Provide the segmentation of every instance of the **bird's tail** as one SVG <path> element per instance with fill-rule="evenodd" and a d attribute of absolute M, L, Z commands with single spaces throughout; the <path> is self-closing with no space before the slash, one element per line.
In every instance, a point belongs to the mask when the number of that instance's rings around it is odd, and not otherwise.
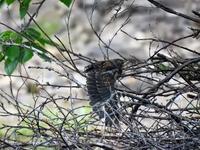
<path fill-rule="evenodd" d="M 118 127 L 119 123 L 120 116 L 118 102 L 114 99 L 110 99 L 102 103 L 99 103 L 99 102 L 93 105 L 92 104 L 93 110 L 99 117 L 99 118 L 104 120 L 106 126 L 110 126 L 111 127 L 113 125 L 117 125 Z"/>
<path fill-rule="evenodd" d="M 119 117 L 118 108 L 119 110 L 118 104 L 118 100 L 115 94 L 114 86 L 114 82 L 115 82 L 112 77 L 112 80 L 108 74 L 108 76 L 104 74 L 104 75 L 98 72 L 94 72 L 92 71 L 88 73 L 87 84 L 88 93 L 90 98 L 90 104 L 93 108 L 93 111 L 98 115 L 100 119 L 104 119 L 105 121 L 105 125 L 107 126 L 111 126 L 114 124 L 119 124 Z M 108 81 L 109 79 L 109 83 Z"/>

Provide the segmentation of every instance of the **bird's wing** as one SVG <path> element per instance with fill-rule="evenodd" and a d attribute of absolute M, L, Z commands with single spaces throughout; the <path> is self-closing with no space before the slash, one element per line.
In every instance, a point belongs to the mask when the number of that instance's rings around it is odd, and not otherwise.
<path fill-rule="evenodd" d="M 90 100 L 90 104 L 93 108 L 93 111 L 98 115 L 100 119 L 105 117 L 105 124 L 110 126 L 115 122 L 116 124 L 116 119 L 118 123 L 118 120 L 119 116 L 117 112 L 118 106 L 118 102 L 115 95 L 115 91 L 114 87 L 116 80 L 116 74 L 120 74 L 121 73 L 122 61 L 117 59 L 115 60 L 107 61 L 103 61 L 92 64 L 86 67 L 85 71 L 87 74 L 87 80 L 86 84 L 87 84 L 88 93 Z"/>

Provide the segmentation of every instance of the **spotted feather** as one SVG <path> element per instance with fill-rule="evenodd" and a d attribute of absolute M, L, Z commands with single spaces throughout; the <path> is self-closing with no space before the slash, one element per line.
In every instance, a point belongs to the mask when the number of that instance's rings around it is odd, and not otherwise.
<path fill-rule="evenodd" d="M 112 59 L 114 60 L 104 61 L 100 61 L 90 65 L 86 66 L 85 71 L 87 75 L 87 80 L 86 84 L 87 84 L 88 93 L 90 100 L 90 104 L 93 108 L 93 111 L 98 115 L 100 119 L 104 118 L 105 120 L 105 124 L 106 126 L 110 126 L 114 123 L 118 123 L 119 117 L 118 112 L 117 114 L 118 108 L 118 101 L 114 93 L 115 93 L 115 88 L 114 88 L 116 80 L 119 78 L 122 72 L 123 60 L 119 59 Z"/>

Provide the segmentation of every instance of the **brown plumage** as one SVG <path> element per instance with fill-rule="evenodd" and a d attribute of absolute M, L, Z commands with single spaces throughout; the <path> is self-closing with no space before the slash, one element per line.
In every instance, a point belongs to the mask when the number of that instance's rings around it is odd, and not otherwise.
<path fill-rule="evenodd" d="M 122 68 L 124 61 L 120 59 L 111 59 L 113 60 L 101 61 L 97 62 L 90 65 L 86 66 L 85 71 L 86 74 L 87 72 L 87 84 L 88 94 L 90 98 L 90 104 L 93 108 L 93 111 L 98 115 L 100 119 L 105 118 L 105 125 L 110 127 L 113 123 L 118 124 L 119 117 L 118 110 L 118 102 L 117 97 L 115 93 L 115 89 L 114 86 L 116 81 L 120 76 L 122 72 Z"/>

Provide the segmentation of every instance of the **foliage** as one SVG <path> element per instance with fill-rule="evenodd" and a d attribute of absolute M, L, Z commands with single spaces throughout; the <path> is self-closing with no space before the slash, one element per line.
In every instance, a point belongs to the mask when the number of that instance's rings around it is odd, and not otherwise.
<path fill-rule="evenodd" d="M 0 61 L 4 62 L 4 68 L 5 72 L 9 75 L 11 75 L 18 65 L 19 64 L 23 64 L 30 60 L 33 56 L 35 54 L 36 54 L 40 57 L 46 61 L 51 61 L 49 57 L 47 56 L 46 51 L 44 47 L 47 44 L 51 44 L 53 43 L 46 38 L 36 29 L 31 27 L 29 27 L 19 32 L 14 30 L 10 30 L 4 31 L 0 33 L 0 44 L 1 48 L 0 55 Z M 28 10 L 30 6 L 32 1 L 30 0 L 24 0 L 20 1 L 17 1 L 19 4 L 19 9 L 20 19 L 24 19 L 27 14 L 29 15 Z M 15 2 L 15 0 L 1 0 L 0 2 L 0 6 L 5 3 L 8 5 L 11 5 Z M 59 0 L 68 7 L 69 7 L 72 1 L 73 0 Z"/>
<path fill-rule="evenodd" d="M 37 54 L 47 61 L 51 61 L 50 60 L 48 56 L 46 56 L 46 50 L 43 48 L 49 41 L 41 36 L 40 32 L 39 32 L 33 28 L 28 28 L 23 31 L 19 32 L 11 31 L 12 30 L 5 31 L 0 34 L 1 51 L 0 55 L 1 57 L 1 61 L 4 61 L 5 67 L 4 67 L 7 74 L 10 75 L 11 75 L 16 68 L 18 64 L 23 64 L 30 60 L 33 56 L 35 52 Z"/>

